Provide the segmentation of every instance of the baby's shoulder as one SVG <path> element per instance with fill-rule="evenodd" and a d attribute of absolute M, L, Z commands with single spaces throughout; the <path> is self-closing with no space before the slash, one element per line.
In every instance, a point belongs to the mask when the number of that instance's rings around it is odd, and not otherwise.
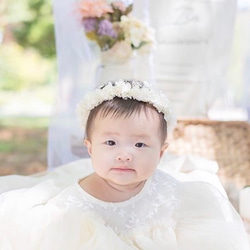
<path fill-rule="evenodd" d="M 153 181 L 153 185 L 151 186 L 156 186 L 157 192 L 166 195 L 172 195 L 179 205 L 176 207 L 184 207 L 187 209 L 188 207 L 193 208 L 197 207 L 197 201 L 202 207 L 208 204 L 228 203 L 227 197 L 224 197 L 222 193 L 215 187 L 208 183 L 200 181 L 188 182 L 182 182 L 177 180 L 165 172 L 161 170 L 157 170 L 154 176 Z"/>
<path fill-rule="evenodd" d="M 157 169 L 154 175 L 153 176 L 150 187 L 148 190 L 148 195 L 152 197 L 152 199 L 159 199 L 159 197 L 161 197 L 169 202 L 170 200 L 175 203 L 179 199 L 178 195 L 179 197 L 180 182 L 165 172 L 161 170 Z"/>
<path fill-rule="evenodd" d="M 61 192 L 48 202 L 49 205 L 52 205 L 63 208 L 81 208 L 81 210 L 88 210 L 92 208 L 93 206 L 93 204 L 92 203 L 84 193 L 77 182 L 69 186 L 63 190 Z"/>
<path fill-rule="evenodd" d="M 165 190 L 166 189 L 170 189 L 174 191 L 175 189 L 179 188 L 180 184 L 180 182 L 173 177 L 168 174 L 162 170 L 158 169 L 155 172 L 154 177 L 153 175 L 152 185 Z"/>

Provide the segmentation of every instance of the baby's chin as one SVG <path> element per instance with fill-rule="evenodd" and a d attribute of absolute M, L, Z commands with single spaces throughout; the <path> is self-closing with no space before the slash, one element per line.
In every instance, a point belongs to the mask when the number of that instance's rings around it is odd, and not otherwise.
<path fill-rule="evenodd" d="M 113 171 L 112 172 L 112 176 L 109 176 L 111 177 L 107 179 L 107 182 L 114 187 L 118 189 L 120 189 L 124 191 L 130 191 L 134 189 L 138 189 L 139 186 L 144 185 L 146 179 L 144 178 L 137 179 L 137 175 L 135 170 L 125 170 L 127 171 L 121 170 L 115 170 Z"/>

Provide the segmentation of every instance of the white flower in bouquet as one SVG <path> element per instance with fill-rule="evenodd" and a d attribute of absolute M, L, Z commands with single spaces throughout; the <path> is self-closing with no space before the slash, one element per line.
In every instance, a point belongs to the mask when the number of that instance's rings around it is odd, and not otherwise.
<path fill-rule="evenodd" d="M 124 32 L 124 36 L 126 41 L 130 43 L 134 49 L 139 49 L 146 46 L 152 49 L 154 43 L 153 30 L 150 28 L 146 26 L 139 20 L 133 17 L 123 16 L 122 15 L 120 25 L 122 28 Z"/>

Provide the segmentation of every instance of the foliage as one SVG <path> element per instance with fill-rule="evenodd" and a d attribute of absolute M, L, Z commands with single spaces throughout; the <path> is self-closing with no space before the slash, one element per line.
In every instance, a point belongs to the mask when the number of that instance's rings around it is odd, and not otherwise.
<path fill-rule="evenodd" d="M 11 28 L 14 38 L 18 44 L 26 48 L 34 48 L 44 57 L 50 58 L 55 56 L 55 43 L 54 30 L 51 0 L 24 0 L 20 1 L 12 0 L 8 0 L 8 5 L 6 5 L 6 13 L 7 25 Z"/>

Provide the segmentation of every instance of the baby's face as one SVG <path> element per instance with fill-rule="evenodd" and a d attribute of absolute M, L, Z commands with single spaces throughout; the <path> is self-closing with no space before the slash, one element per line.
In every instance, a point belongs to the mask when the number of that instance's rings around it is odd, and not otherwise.
<path fill-rule="evenodd" d="M 160 118 L 157 111 L 149 109 L 146 114 L 143 110 L 140 114 L 136 113 L 127 118 L 121 117 L 117 118 L 109 116 L 104 118 L 97 115 L 96 119 L 94 120 L 90 140 L 86 140 L 86 145 L 90 154 L 95 171 L 99 176 L 116 185 L 128 186 L 139 183 L 149 178 L 155 170 L 165 148 L 162 144 L 160 129 Z"/>

